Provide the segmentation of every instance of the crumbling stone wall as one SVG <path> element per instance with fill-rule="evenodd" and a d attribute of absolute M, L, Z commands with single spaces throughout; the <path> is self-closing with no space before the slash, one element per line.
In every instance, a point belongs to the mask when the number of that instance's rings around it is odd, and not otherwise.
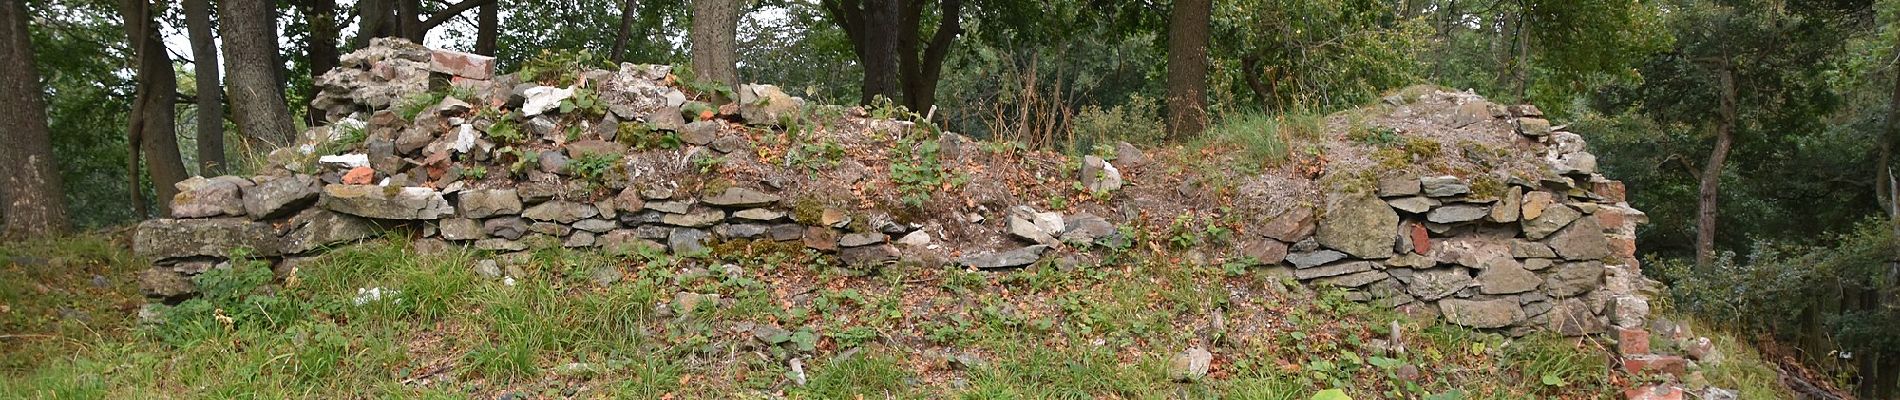
<path fill-rule="evenodd" d="M 860 181 L 869 173 L 854 160 L 830 160 L 844 166 L 822 175 L 793 167 L 793 159 L 766 144 L 767 133 L 793 134 L 802 127 L 784 125 L 807 105 L 769 85 L 736 87 L 736 103 L 718 107 L 686 92 L 664 66 L 623 64 L 618 71 L 582 70 L 572 84 L 558 85 L 494 73 L 492 58 L 429 48 L 393 39 L 377 39 L 371 47 L 344 56 L 342 68 L 323 77 L 315 103 L 332 123 L 309 129 L 297 144 L 271 153 L 271 168 L 252 177 L 195 178 L 178 184 L 174 218 L 146 221 L 135 232 L 135 251 L 156 263 L 139 279 L 148 296 L 170 299 L 193 295 L 191 277 L 237 256 L 293 260 L 393 230 L 412 233 L 421 252 L 463 246 L 506 257 L 537 247 L 593 248 L 612 253 L 665 252 L 681 255 L 705 253 L 717 242 L 776 241 L 834 255 L 845 265 L 873 266 L 899 262 L 990 270 L 1064 263 L 1131 242 L 1122 229 L 1146 212 L 1040 211 L 1013 197 L 996 182 L 972 182 L 956 191 L 995 193 L 934 215 L 891 204 L 835 205 L 804 201 L 813 191 L 861 190 L 867 186 L 827 185 Z M 1537 152 L 1538 173 L 1449 175 L 1336 171 L 1309 183 L 1319 188 L 1317 199 L 1268 199 L 1280 209 L 1243 233 L 1229 251 L 1305 283 L 1349 288 L 1354 299 L 1442 315 L 1449 323 L 1520 334 L 1541 328 L 1582 335 L 1642 325 L 1648 308 L 1634 250 L 1634 229 L 1645 217 L 1625 203 L 1622 184 L 1599 175 L 1581 137 L 1550 124 L 1533 106 L 1497 106 L 1469 94 L 1433 92 L 1420 99 L 1455 104 L 1443 123 L 1459 127 L 1486 124 L 1510 127 L 1509 140 Z M 1154 161 L 1124 142 L 1113 160 L 1086 156 L 1069 177 L 1091 193 L 1111 193 L 1135 184 L 1123 172 Z M 840 126 L 864 132 L 889 148 L 892 136 L 918 128 L 913 123 L 877 118 L 862 109 L 842 109 Z M 947 131 L 925 145 L 949 161 L 972 158 L 979 144 Z M 706 166 L 732 159 L 757 179 L 707 180 Z M 1145 203 L 1138 198 L 1113 201 L 1125 210 Z M 763 169 L 792 170 L 788 175 L 755 173 Z M 448 89 L 464 94 L 429 98 Z M 1412 100 L 1388 99 L 1395 107 Z M 599 108 L 598 116 L 576 109 Z"/>

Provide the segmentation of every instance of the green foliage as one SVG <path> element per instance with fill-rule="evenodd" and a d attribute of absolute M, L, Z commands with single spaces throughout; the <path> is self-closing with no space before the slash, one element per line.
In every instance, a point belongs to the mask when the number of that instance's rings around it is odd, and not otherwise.
<path fill-rule="evenodd" d="M 1112 106 L 1106 109 L 1097 105 L 1084 106 L 1074 118 L 1074 138 L 1071 142 L 1071 149 L 1078 151 L 1104 145 L 1112 146 L 1116 142 L 1121 141 L 1144 144 L 1157 144 L 1166 134 L 1165 125 L 1160 117 L 1160 107 L 1157 101 L 1135 94 L 1124 104 Z"/>
<path fill-rule="evenodd" d="M 1214 37 L 1235 39 L 1214 41 L 1211 50 L 1217 55 L 1216 90 L 1274 111 L 1299 106 L 1333 109 L 1369 103 L 1379 91 L 1415 82 L 1423 70 L 1417 61 L 1432 32 L 1425 18 L 1398 19 L 1401 3 L 1353 0 L 1238 0 L 1232 4 L 1214 7 Z M 1221 106 L 1243 111 L 1251 107 L 1229 103 Z"/>
<path fill-rule="evenodd" d="M 1227 116 L 1216 122 L 1205 134 L 1204 143 L 1239 147 L 1242 152 L 1237 161 L 1250 168 L 1277 165 L 1289 158 L 1289 140 L 1309 134 L 1304 132 L 1317 132 L 1317 127 L 1303 126 L 1302 116 L 1278 116 L 1254 112 L 1247 112 Z"/>
<path fill-rule="evenodd" d="M 498 145 L 505 146 L 520 144 L 526 140 L 526 134 L 520 130 L 520 126 L 517 121 L 520 116 L 518 112 L 510 112 L 503 114 L 485 108 L 477 117 L 487 119 L 491 122 L 482 132 L 484 136 Z"/>
<path fill-rule="evenodd" d="M 786 155 L 788 165 L 803 167 L 813 171 L 835 167 L 845 159 L 844 149 L 835 141 L 828 138 L 820 142 L 797 144 Z"/>
<path fill-rule="evenodd" d="M 734 88 L 720 82 L 701 79 L 693 68 L 688 65 L 673 65 L 672 72 L 678 79 L 679 83 L 692 93 L 715 96 L 711 99 L 718 99 L 737 100 Z"/>
<path fill-rule="evenodd" d="M 1888 333 L 1900 328 L 1900 320 L 1890 314 L 1844 308 L 1836 300 L 1849 293 L 1862 293 L 1881 290 L 1895 272 L 1886 264 L 1897 256 L 1890 222 L 1883 219 L 1871 219 L 1858 224 L 1849 232 L 1830 237 L 1826 246 L 1802 245 L 1762 241 L 1758 243 L 1744 262 L 1728 254 L 1709 267 L 1699 269 L 1680 261 L 1662 261 L 1653 270 L 1672 286 L 1671 297 L 1681 309 L 1714 320 L 1733 321 L 1735 326 L 1751 332 L 1772 333 L 1788 338 L 1810 339 L 1811 327 L 1824 326 L 1826 335 L 1845 350 L 1873 354 L 1900 349 L 1900 339 Z"/>
<path fill-rule="evenodd" d="M 570 160 L 566 167 L 578 177 L 588 182 L 600 183 L 616 167 L 621 159 L 620 154 L 590 153 L 574 159 Z"/>
<path fill-rule="evenodd" d="M 351 149 L 367 140 L 367 130 L 363 126 L 344 124 L 340 124 L 329 127 L 334 130 L 338 139 L 321 143 L 315 151 L 315 155 L 334 155 Z"/>
<path fill-rule="evenodd" d="M 451 86 L 446 90 L 433 90 L 412 95 L 401 100 L 396 106 L 397 115 L 406 121 L 413 121 L 424 112 L 437 105 L 447 98 L 454 98 L 467 102 L 476 98 L 472 88 L 464 86 Z"/>
<path fill-rule="evenodd" d="M 516 73 L 524 82 L 533 82 L 551 86 L 565 87 L 576 84 L 581 73 L 591 69 L 613 67 L 589 50 L 563 50 L 543 49 L 535 56 L 522 63 Z"/>
<path fill-rule="evenodd" d="M 486 179 L 488 172 L 488 168 L 484 165 L 472 165 L 464 169 L 462 173 L 463 177 L 473 180 L 478 181 Z"/>
<path fill-rule="evenodd" d="M 1368 126 L 1361 124 L 1356 124 L 1348 131 L 1348 139 L 1372 146 L 1379 147 L 1394 147 L 1403 143 L 1404 139 L 1395 129 L 1381 126 Z"/>
<path fill-rule="evenodd" d="M 600 101 L 599 97 L 593 90 L 586 88 L 576 88 L 574 95 L 561 101 L 559 105 L 560 114 L 575 114 L 584 119 L 597 119 L 606 114 L 606 104 Z"/>
<path fill-rule="evenodd" d="M 651 149 L 660 149 L 669 150 L 679 148 L 683 143 L 675 132 L 654 130 L 649 124 L 630 122 L 622 122 L 618 127 L 615 138 L 617 142 L 628 145 L 633 148 L 642 150 Z"/>
<path fill-rule="evenodd" d="M 904 203 L 913 207 L 920 207 L 931 198 L 932 194 L 947 184 L 954 186 L 962 185 L 968 178 L 964 176 L 951 177 L 940 162 L 939 155 L 939 142 L 931 138 L 913 134 L 900 136 L 895 145 L 890 166 L 891 178 L 896 186 Z"/>

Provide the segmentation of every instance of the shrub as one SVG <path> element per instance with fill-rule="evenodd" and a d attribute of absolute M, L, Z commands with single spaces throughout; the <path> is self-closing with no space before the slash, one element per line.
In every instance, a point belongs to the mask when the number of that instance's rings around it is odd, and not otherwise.
<path fill-rule="evenodd" d="M 1672 285 L 1671 298 L 1678 308 L 1711 321 L 1732 321 L 1737 327 L 1752 333 L 1767 333 L 1798 343 L 1830 343 L 1857 357 L 1892 357 L 1900 345 L 1900 337 L 1891 333 L 1900 330 L 1900 319 L 1880 305 L 1849 300 L 1890 290 L 1894 272 L 1889 263 L 1896 257 L 1895 241 L 1889 220 L 1871 218 L 1856 225 L 1851 232 L 1826 239 L 1827 245 L 1801 245 L 1759 241 L 1745 260 L 1736 260 L 1733 253 L 1723 255 L 1707 266 L 1699 268 L 1683 260 L 1651 260 L 1652 272 Z M 1830 354 L 1832 349 L 1805 349 L 1810 354 Z M 1826 329 L 1812 329 L 1819 324 Z"/>
<path fill-rule="evenodd" d="M 1131 97 L 1126 104 L 1113 106 L 1106 109 L 1093 105 L 1083 107 L 1072 122 L 1073 136 L 1072 147 L 1077 152 L 1099 145 L 1110 144 L 1119 141 L 1146 144 L 1158 143 L 1165 138 L 1166 129 L 1163 121 L 1159 116 L 1159 106 L 1156 101 L 1137 95 Z"/>

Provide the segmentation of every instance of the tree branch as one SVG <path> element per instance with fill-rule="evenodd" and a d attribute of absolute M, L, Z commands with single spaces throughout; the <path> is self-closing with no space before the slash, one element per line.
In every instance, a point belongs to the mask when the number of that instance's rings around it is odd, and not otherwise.
<path fill-rule="evenodd" d="M 421 26 L 423 30 L 430 30 L 464 12 L 474 8 L 488 3 L 495 0 L 464 0 L 436 13 L 426 20 L 421 22 Z"/>

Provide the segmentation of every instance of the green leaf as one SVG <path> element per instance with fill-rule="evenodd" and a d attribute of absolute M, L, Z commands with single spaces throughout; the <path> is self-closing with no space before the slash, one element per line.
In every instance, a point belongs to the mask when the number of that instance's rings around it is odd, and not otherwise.
<path fill-rule="evenodd" d="M 1310 400 L 1353 400 L 1342 389 L 1326 389 L 1315 394 Z"/>
<path fill-rule="evenodd" d="M 1464 400 L 1464 391 L 1455 389 L 1450 391 L 1438 394 L 1436 394 L 1424 397 L 1423 400 Z"/>
<path fill-rule="evenodd" d="M 1375 356 L 1366 358 L 1367 363 L 1382 369 L 1390 369 L 1398 367 L 1404 363 L 1401 360 L 1390 358 Z"/>
<path fill-rule="evenodd" d="M 1546 373 L 1541 376 L 1541 383 L 1547 386 L 1563 387 L 1567 385 L 1567 382 L 1560 377 L 1553 373 Z"/>

